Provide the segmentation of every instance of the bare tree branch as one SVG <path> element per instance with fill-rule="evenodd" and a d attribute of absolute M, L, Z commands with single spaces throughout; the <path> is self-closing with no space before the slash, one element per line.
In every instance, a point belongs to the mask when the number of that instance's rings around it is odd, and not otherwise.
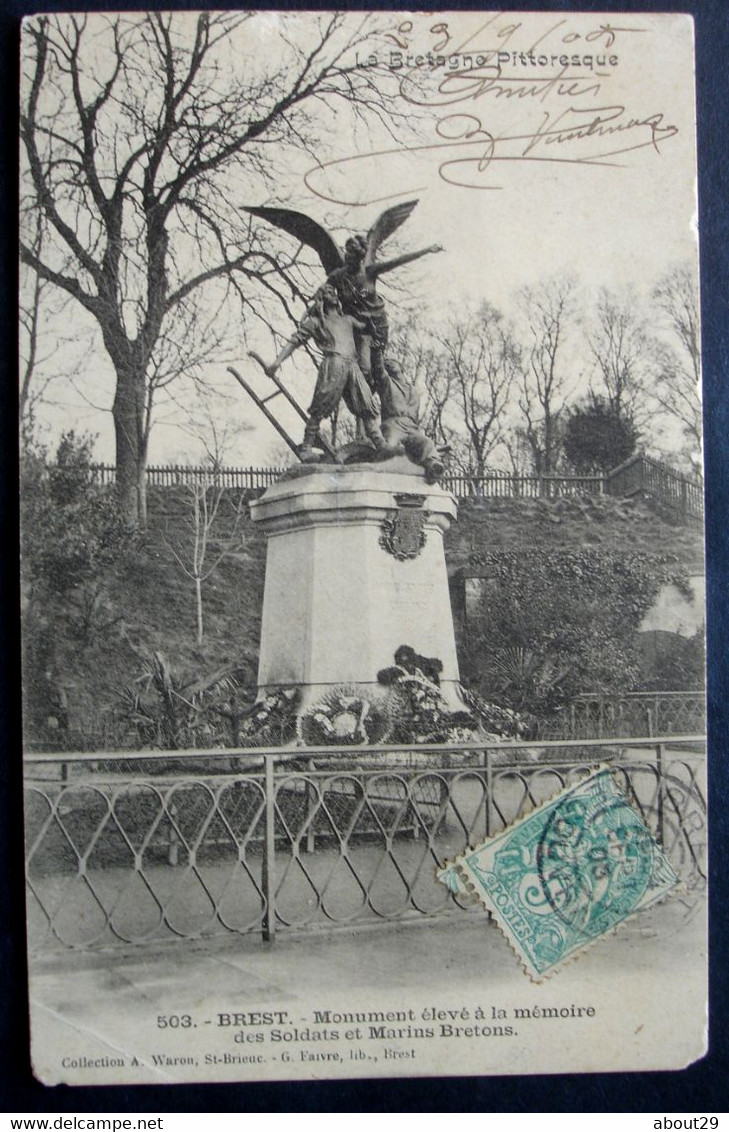
<path fill-rule="evenodd" d="M 21 259 L 38 277 L 75 298 L 96 320 L 116 378 L 113 408 L 116 441 L 117 489 L 131 521 L 144 512 L 144 469 L 156 393 L 185 371 L 181 351 L 174 364 L 161 367 L 157 343 L 169 341 L 182 312 L 190 319 L 181 342 L 193 343 L 203 325 L 200 306 L 191 302 L 198 292 L 239 305 L 246 317 L 265 320 L 273 302 L 294 319 L 294 305 L 313 289 L 314 276 L 300 251 L 281 256 L 280 239 L 257 231 L 238 205 L 273 194 L 291 153 L 304 151 L 315 154 L 334 101 L 356 124 L 392 125 L 394 103 L 372 78 L 349 62 L 347 54 L 366 35 L 370 17 L 352 20 L 340 13 L 320 15 L 307 25 L 308 40 L 287 36 L 283 17 L 282 50 L 248 72 L 232 38 L 235 31 L 257 16 L 201 13 L 194 17 L 181 13 L 41 16 L 27 22 L 24 31 L 24 93 L 21 132 L 24 160 L 24 207 L 43 215 L 49 235 L 42 251 L 24 239 Z"/>
<path fill-rule="evenodd" d="M 593 323 L 587 334 L 589 349 L 600 376 L 607 402 L 618 416 L 629 417 L 638 428 L 645 422 L 647 409 L 645 393 L 647 374 L 651 350 L 647 332 L 635 293 L 631 289 L 621 295 L 603 288 L 598 296 Z"/>
<path fill-rule="evenodd" d="M 526 321 L 529 346 L 526 354 L 528 361 L 522 372 L 519 406 L 525 420 L 524 433 L 532 451 L 535 470 L 540 475 L 552 474 L 557 469 L 559 458 L 559 428 L 572 378 L 567 369 L 565 348 L 571 331 L 577 323 L 574 282 L 568 278 L 557 278 L 546 281 L 538 287 L 524 289 L 519 297 Z"/>
<path fill-rule="evenodd" d="M 699 311 L 696 281 L 691 268 L 687 265 L 677 265 L 662 278 L 654 289 L 653 296 L 660 313 L 659 329 L 664 333 L 654 342 L 656 367 L 653 398 L 659 409 L 678 422 L 689 445 L 696 465 L 702 442 L 702 411 Z"/>

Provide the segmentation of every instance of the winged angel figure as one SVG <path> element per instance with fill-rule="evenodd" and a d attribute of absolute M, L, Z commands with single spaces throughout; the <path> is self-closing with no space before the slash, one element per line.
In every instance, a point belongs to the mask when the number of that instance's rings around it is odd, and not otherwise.
<path fill-rule="evenodd" d="M 283 208 L 252 207 L 243 209 L 293 236 L 316 251 L 327 274 L 327 282 L 336 290 L 343 313 L 357 320 L 361 327 L 355 328 L 358 363 L 367 381 L 374 389 L 379 386 L 383 371 L 383 358 L 388 340 L 388 322 L 384 301 L 377 292 L 376 282 L 379 276 L 428 254 L 443 251 L 439 244 L 387 260 L 377 261 L 376 256 L 380 247 L 408 218 L 418 202 L 413 200 L 393 206 L 382 213 L 365 236 L 358 235 L 347 239 L 343 253 L 332 236 L 323 226 L 304 214 Z"/>

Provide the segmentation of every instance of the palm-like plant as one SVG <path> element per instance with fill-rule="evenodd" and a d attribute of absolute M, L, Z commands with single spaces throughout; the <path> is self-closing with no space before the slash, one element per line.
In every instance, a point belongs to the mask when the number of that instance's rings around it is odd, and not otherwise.
<path fill-rule="evenodd" d="M 493 651 L 491 659 L 491 667 L 495 674 L 498 690 L 508 698 L 513 708 L 533 710 L 544 707 L 553 702 L 572 670 L 571 665 L 558 662 L 555 656 L 524 646 L 513 646 Z"/>
<path fill-rule="evenodd" d="M 201 741 L 207 746 L 225 745 L 226 736 L 221 733 L 221 719 L 225 714 L 219 701 L 233 697 L 239 687 L 232 667 L 226 666 L 206 675 L 187 677 L 173 672 L 164 654 L 155 650 L 147 663 L 146 671 L 136 679 L 133 686 L 124 690 L 122 697 L 123 709 L 129 721 L 135 725 L 141 736 L 172 750 L 198 745 Z"/>

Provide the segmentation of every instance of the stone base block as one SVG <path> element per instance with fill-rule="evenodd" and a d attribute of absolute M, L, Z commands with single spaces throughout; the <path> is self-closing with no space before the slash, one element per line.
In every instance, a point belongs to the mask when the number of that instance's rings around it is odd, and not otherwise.
<path fill-rule="evenodd" d="M 439 487 L 426 484 L 422 471 L 402 457 L 378 464 L 301 466 L 269 488 L 251 507 L 253 521 L 261 523 L 268 540 L 258 682 L 260 695 L 293 685 L 300 688 L 304 710 L 331 690 L 349 685 L 370 689 L 375 696 L 385 691 L 377 682 L 377 672 L 394 664 L 394 654 L 401 645 L 410 645 L 417 653 L 443 661 L 442 684 L 445 701 L 459 707 L 458 672 L 442 536 L 456 513 L 455 499 Z"/>

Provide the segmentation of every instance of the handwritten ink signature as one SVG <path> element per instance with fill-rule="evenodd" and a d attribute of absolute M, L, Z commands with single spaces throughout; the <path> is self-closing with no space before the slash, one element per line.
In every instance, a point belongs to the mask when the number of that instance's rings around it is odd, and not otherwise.
<path fill-rule="evenodd" d="M 433 94 L 423 88 L 422 76 L 409 71 L 400 78 L 399 95 L 411 105 L 436 109 L 468 101 L 474 102 L 488 95 L 503 102 L 529 100 L 544 102 L 553 95 L 567 100 L 589 96 L 598 97 L 602 88 L 602 80 L 610 76 L 601 70 L 590 70 L 589 76 L 569 71 L 569 65 L 562 65 L 558 71 L 526 76 L 506 74 L 501 64 L 495 62 L 447 74 L 439 81 Z"/>
<path fill-rule="evenodd" d="M 664 113 L 653 113 L 643 118 L 625 118 L 626 106 L 616 105 L 595 109 L 568 107 L 555 117 L 545 112 L 542 123 L 531 137 L 524 149 L 524 157 L 540 145 L 561 144 L 596 137 L 606 137 L 642 128 L 649 134 L 648 138 L 634 145 L 611 151 L 599 156 L 612 156 L 650 145 L 660 154 L 660 143 L 678 134 L 678 127 L 664 122 Z"/>
<path fill-rule="evenodd" d="M 346 200 L 325 190 L 326 173 L 359 163 L 373 162 L 381 182 L 383 164 L 403 154 L 436 153 L 437 173 L 443 181 L 456 186 L 482 190 L 492 190 L 504 187 L 493 182 L 493 167 L 498 165 L 543 162 L 587 167 L 591 166 L 606 167 L 623 165 L 616 158 L 648 147 L 660 156 L 662 144 L 678 134 L 678 128 L 666 121 L 663 112 L 653 112 L 641 117 L 631 116 L 624 105 L 616 105 L 585 109 L 570 107 L 555 114 L 544 112 L 541 123 L 532 132 L 504 135 L 490 131 L 478 116 L 464 112 L 447 115 L 435 123 L 435 132 L 442 141 L 414 146 L 405 146 L 368 152 L 317 164 L 305 174 L 304 181 L 309 190 L 328 202 L 352 206 L 371 204 L 421 191 L 419 187 L 409 187 L 388 195 L 356 201 Z M 618 139 L 622 142 L 616 146 L 611 143 Z"/>

